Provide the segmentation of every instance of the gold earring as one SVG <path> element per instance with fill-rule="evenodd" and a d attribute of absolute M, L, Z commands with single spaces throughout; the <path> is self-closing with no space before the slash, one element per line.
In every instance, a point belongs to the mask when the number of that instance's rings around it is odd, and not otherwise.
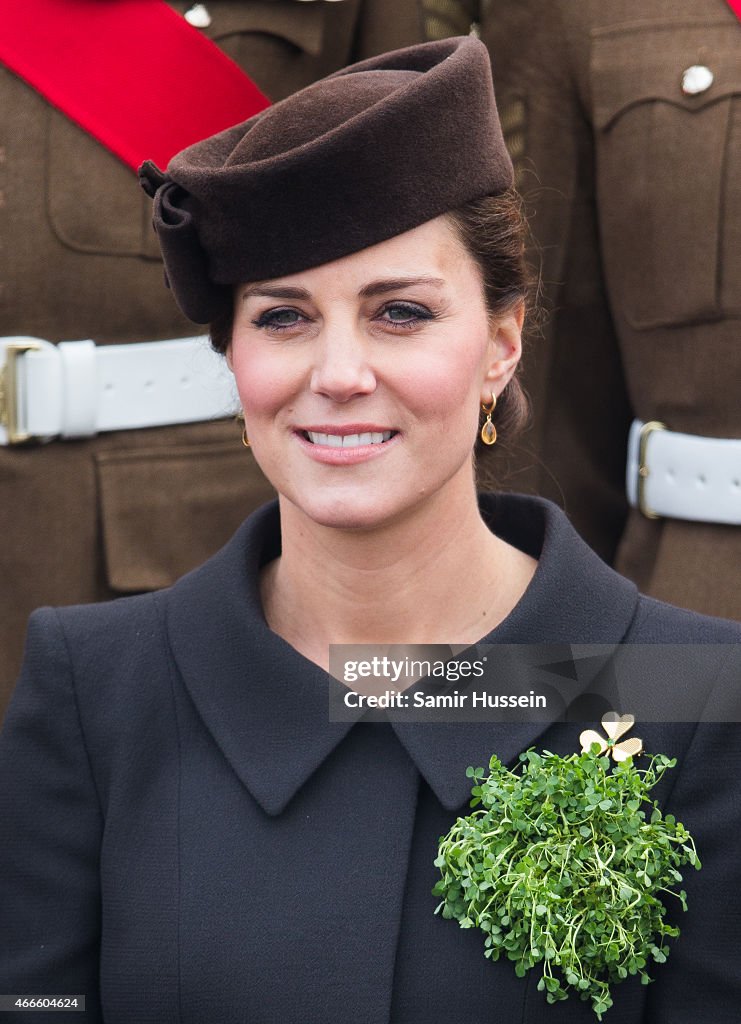
<path fill-rule="evenodd" d="M 246 431 L 246 427 L 243 427 L 241 438 L 242 443 L 245 448 L 251 447 L 249 439 Z M 244 413 L 241 409 L 235 416 L 236 421 L 244 423 Z"/>
<path fill-rule="evenodd" d="M 486 419 L 481 429 L 480 436 L 483 443 L 489 446 L 494 445 L 497 439 L 497 431 L 495 426 L 492 422 L 491 417 L 496 405 L 496 395 L 492 392 L 490 403 L 482 403 L 481 408 L 486 414 Z"/>

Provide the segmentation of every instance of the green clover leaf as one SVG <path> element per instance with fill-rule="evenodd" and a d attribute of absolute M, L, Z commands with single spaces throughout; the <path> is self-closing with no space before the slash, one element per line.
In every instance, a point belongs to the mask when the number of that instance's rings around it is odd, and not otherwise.
<path fill-rule="evenodd" d="M 442 898 L 435 912 L 465 928 L 479 927 L 484 936 L 484 955 L 494 961 L 504 957 L 513 962 L 516 975 L 522 977 L 537 964 L 541 973 L 538 986 L 549 1003 L 566 999 L 571 991 L 590 1001 L 598 1021 L 612 1005 L 610 986 L 636 974 L 648 985 L 647 963 L 664 964 L 671 950 L 664 940 L 678 936 L 679 929 L 666 923 L 664 899 L 674 897 L 686 911 L 686 891 L 677 888 L 685 864 L 702 867 L 691 835 L 671 814 L 664 815 L 649 794 L 665 772 L 675 766 L 676 761 L 657 754 L 640 770 L 630 757 L 616 765 L 593 749 L 566 757 L 530 750 L 520 755 L 519 770 L 509 771 L 495 755 L 490 759 L 488 776 L 483 768 L 469 768 L 465 774 L 475 781 L 473 805 L 481 808 L 458 820 L 440 842 L 436 864 L 442 874 L 432 893 Z"/>

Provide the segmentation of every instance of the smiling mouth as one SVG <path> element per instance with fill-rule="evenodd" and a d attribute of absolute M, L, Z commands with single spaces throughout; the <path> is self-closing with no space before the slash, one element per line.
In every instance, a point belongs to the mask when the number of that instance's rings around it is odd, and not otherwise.
<path fill-rule="evenodd" d="M 345 435 L 321 433 L 312 431 L 301 431 L 304 438 L 313 444 L 337 448 L 355 448 L 370 445 L 379 445 L 391 439 L 399 431 L 369 432 Z"/>

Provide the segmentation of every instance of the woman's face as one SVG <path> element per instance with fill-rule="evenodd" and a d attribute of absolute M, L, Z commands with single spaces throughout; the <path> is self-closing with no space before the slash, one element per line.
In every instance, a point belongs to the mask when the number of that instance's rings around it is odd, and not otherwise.
<path fill-rule="evenodd" d="M 439 217 L 397 237 L 320 267 L 236 289 L 234 330 L 227 356 L 236 378 L 252 449 L 262 469 L 281 495 L 313 522 L 340 528 L 374 529 L 412 513 L 422 503 L 471 492 L 472 456 L 481 403 L 500 393 L 514 371 L 520 352 L 520 309 L 492 324 L 486 310 L 480 273 L 446 217 Z"/>

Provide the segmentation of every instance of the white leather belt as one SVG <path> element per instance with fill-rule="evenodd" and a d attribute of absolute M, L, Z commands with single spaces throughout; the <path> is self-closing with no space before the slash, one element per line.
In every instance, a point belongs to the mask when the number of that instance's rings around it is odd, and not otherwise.
<path fill-rule="evenodd" d="M 239 405 L 233 377 L 223 358 L 213 351 L 206 336 L 179 339 L 105 346 L 98 346 L 90 340 L 65 342 L 55 345 L 39 339 L 19 337 L 0 338 L 0 446 L 31 440 L 88 437 L 103 432 L 198 422 L 234 415 Z"/>
<path fill-rule="evenodd" d="M 637 507 L 649 518 L 668 517 L 688 520 L 735 525 L 741 524 L 741 439 L 712 438 L 669 431 L 662 423 L 654 421 L 646 423 L 636 420 L 632 424 L 629 436 L 626 479 L 628 498 L 632 506 Z"/>

